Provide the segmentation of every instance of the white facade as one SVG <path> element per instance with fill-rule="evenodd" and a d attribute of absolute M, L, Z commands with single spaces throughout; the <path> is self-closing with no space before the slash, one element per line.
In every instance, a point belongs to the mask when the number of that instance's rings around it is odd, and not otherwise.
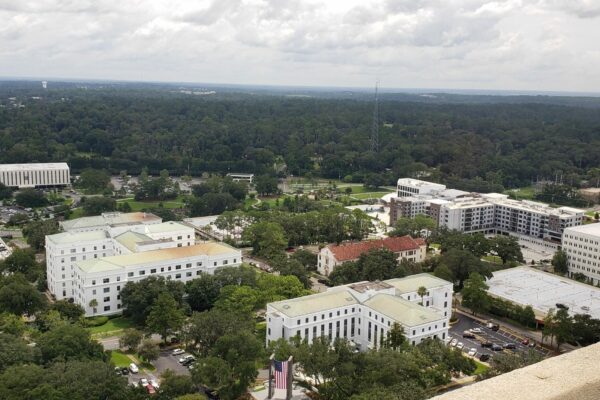
<path fill-rule="evenodd" d="M 195 244 L 195 229 L 177 222 L 156 223 L 158 216 L 153 218 L 149 218 L 150 224 L 134 222 L 130 224 L 102 225 L 86 228 L 90 230 L 81 231 L 77 228 L 57 234 L 46 236 L 46 262 L 48 286 L 51 293 L 58 299 L 73 298 L 75 294 L 73 283 L 77 263 L 117 255 L 137 253 L 154 250 L 175 247 L 191 246 Z M 125 218 L 126 214 L 122 214 L 121 218 Z"/>
<path fill-rule="evenodd" d="M 151 276 L 161 276 L 169 280 L 176 280 L 185 282 L 196 278 L 202 273 L 212 274 L 220 268 L 240 266 L 242 259 L 241 251 L 225 244 L 211 242 L 194 245 L 153 250 L 84 261 L 75 264 L 73 285 L 75 302 L 84 308 L 86 316 L 95 315 L 108 315 L 121 312 L 122 306 L 120 292 L 127 282 L 135 282 Z M 93 304 L 93 300 L 97 301 L 94 308 Z"/>
<path fill-rule="evenodd" d="M 397 193 L 398 197 L 409 197 L 417 195 L 428 195 L 434 192 L 442 191 L 446 189 L 445 185 L 409 178 L 402 178 L 397 180 Z"/>
<path fill-rule="evenodd" d="M 414 345 L 426 338 L 446 339 L 448 332 L 452 298 L 452 283 L 440 279 L 428 274 L 418 274 L 406 278 L 394 279 L 382 282 L 364 282 L 332 288 L 323 293 L 267 304 L 267 343 L 282 338 L 288 339 L 298 336 L 311 342 L 317 337 L 326 336 L 332 339 L 340 337 L 353 341 L 361 350 L 379 348 L 391 327 L 396 323 L 400 324 L 409 343 Z M 417 295 L 417 289 L 422 286 L 427 287 L 427 294 L 422 298 Z"/>
<path fill-rule="evenodd" d="M 590 281 L 590 283 L 595 285 L 600 282 L 600 224 L 594 223 L 592 224 L 567 228 L 564 232 L 562 246 L 567 255 L 569 276 L 572 276 L 577 273 L 583 273 Z"/>
<path fill-rule="evenodd" d="M 0 165 L 0 182 L 10 187 L 24 188 L 39 187 L 65 186 L 70 185 L 70 171 L 67 163 L 33 163 L 31 164 L 6 164 Z"/>

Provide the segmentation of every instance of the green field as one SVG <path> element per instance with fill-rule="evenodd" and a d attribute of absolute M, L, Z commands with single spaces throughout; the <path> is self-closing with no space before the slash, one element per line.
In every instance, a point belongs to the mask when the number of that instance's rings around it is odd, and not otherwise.
<path fill-rule="evenodd" d="M 535 190 L 533 186 L 528 186 L 526 187 L 519 188 L 515 189 L 507 190 L 503 193 L 509 195 L 519 200 L 534 200 L 535 194 Z"/>
<path fill-rule="evenodd" d="M 68 219 L 75 219 L 80 218 L 84 216 L 84 213 L 83 208 L 79 207 L 79 208 L 72 209 Z"/>
<path fill-rule="evenodd" d="M 115 366 L 120 367 L 128 367 L 131 362 L 132 362 L 130 358 L 127 355 L 120 351 L 113 350 L 112 352 L 111 350 L 111 361 Z"/>
<path fill-rule="evenodd" d="M 184 203 L 179 198 L 174 200 L 158 201 L 137 201 L 132 198 L 122 199 L 117 200 L 117 205 L 128 203 L 132 211 L 140 211 L 144 209 L 155 208 L 160 208 L 159 204 L 162 204 L 162 208 L 171 209 L 184 207 Z"/>
<path fill-rule="evenodd" d="M 477 366 L 477 367 L 473 373 L 472 375 L 480 375 L 484 373 L 489 370 L 490 367 L 486 366 L 486 365 L 474 360 Z"/>
<path fill-rule="evenodd" d="M 377 192 L 371 192 L 361 193 L 351 196 L 358 199 L 363 200 L 371 198 L 380 198 L 391 192 L 387 191 L 383 192 L 384 191 L 381 191 Z"/>
<path fill-rule="evenodd" d="M 104 325 L 93 327 L 87 328 L 91 334 L 98 334 L 110 332 L 118 333 L 118 332 L 123 330 L 134 326 L 133 322 L 128 319 L 124 317 L 116 317 L 118 318 L 109 319 Z"/>
<path fill-rule="evenodd" d="M 487 255 L 482 257 L 482 260 L 492 263 L 498 264 L 502 264 L 502 260 L 499 256 L 493 255 Z"/>

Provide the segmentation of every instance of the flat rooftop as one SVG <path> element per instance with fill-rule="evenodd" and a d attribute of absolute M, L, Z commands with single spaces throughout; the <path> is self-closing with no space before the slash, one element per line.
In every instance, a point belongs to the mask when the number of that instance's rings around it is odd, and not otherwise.
<path fill-rule="evenodd" d="M 67 163 L 62 162 L 60 163 L 37 163 L 15 164 L 0 164 L 0 171 L 17 171 L 40 170 L 62 170 L 69 169 Z"/>
<path fill-rule="evenodd" d="M 171 260 L 175 261 L 181 259 L 202 255 L 210 256 L 235 253 L 236 254 L 241 251 L 226 244 L 213 242 L 208 242 L 191 246 L 177 247 L 130 254 L 119 255 L 77 262 L 77 266 L 82 270 L 89 273 L 96 272 L 103 272 L 124 269 L 141 265 L 152 265 L 162 261 Z"/>
<path fill-rule="evenodd" d="M 487 281 L 489 287 L 488 292 L 492 295 L 512 302 L 524 306 L 530 305 L 538 317 L 542 319 L 551 308 L 557 310 L 556 303 L 563 304 L 568 307 L 571 314 L 588 314 L 595 318 L 600 318 L 600 288 L 575 281 L 567 278 L 544 272 L 528 267 L 523 266 L 495 272 L 492 278 Z"/>
<path fill-rule="evenodd" d="M 575 232 L 587 234 L 596 236 L 600 236 L 600 223 L 592 223 L 590 224 L 577 226 L 575 227 L 569 227 L 565 229 L 564 233 L 567 234 L 570 232 Z"/>
<path fill-rule="evenodd" d="M 411 275 L 403 278 L 396 278 L 384 281 L 386 283 L 396 288 L 397 293 L 404 293 L 415 292 L 422 286 L 428 289 L 448 285 L 452 285 L 452 283 L 427 273 Z"/>
<path fill-rule="evenodd" d="M 401 178 L 397 180 L 397 185 L 404 185 L 417 187 L 430 186 L 436 187 L 442 190 L 446 188 L 446 186 L 442 184 L 435 183 L 416 179 L 410 178 Z"/>
<path fill-rule="evenodd" d="M 404 326 L 413 327 L 446 319 L 447 318 L 430 309 L 411 302 L 400 297 L 389 294 L 379 293 L 364 302 L 364 305 L 369 307 L 375 311 L 387 316 L 388 317 Z"/>
<path fill-rule="evenodd" d="M 151 213 L 139 212 L 128 213 L 113 212 L 109 213 L 104 213 L 99 216 L 83 217 L 72 220 L 62 221 L 60 224 L 65 231 L 73 229 L 81 229 L 106 226 L 117 225 L 137 224 L 144 223 L 159 223 L 163 220 L 161 218 Z"/>
<path fill-rule="evenodd" d="M 89 232 L 63 232 L 51 235 L 47 235 L 46 238 L 49 241 L 53 243 L 62 245 L 65 244 L 75 244 L 91 242 L 95 242 L 106 239 L 109 237 L 105 231 L 91 231 Z"/>
<path fill-rule="evenodd" d="M 268 304 L 283 314 L 292 318 L 305 315 L 326 311 L 334 308 L 360 304 L 358 300 L 354 297 L 348 289 L 342 287 L 331 289 L 325 292 L 277 302 Z"/>

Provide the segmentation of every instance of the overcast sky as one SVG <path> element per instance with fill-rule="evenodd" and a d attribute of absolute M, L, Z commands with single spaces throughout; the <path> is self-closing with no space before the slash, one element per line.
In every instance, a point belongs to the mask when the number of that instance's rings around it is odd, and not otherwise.
<path fill-rule="evenodd" d="M 385 88 L 419 88 L 550 90 L 600 92 L 600 0 L 383 0 L 379 1 L 361 0 L 272 0 L 0 0 L 0 76 L 10 77 L 73 78 L 251 84 L 370 87 L 378 77 Z"/>

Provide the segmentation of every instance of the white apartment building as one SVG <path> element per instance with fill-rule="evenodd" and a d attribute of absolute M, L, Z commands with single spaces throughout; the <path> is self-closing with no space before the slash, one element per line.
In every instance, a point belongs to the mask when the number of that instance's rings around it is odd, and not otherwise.
<path fill-rule="evenodd" d="M 345 338 L 355 343 L 360 350 L 375 349 L 379 348 L 391 327 L 396 323 L 400 324 L 409 343 L 415 345 L 427 338 L 438 338 L 443 340 L 448 336 L 449 322 L 451 311 L 453 287 L 451 283 L 428 274 L 417 274 L 405 278 L 393 279 L 381 282 L 363 282 L 331 288 L 322 293 L 267 304 L 267 346 L 271 341 L 283 338 L 287 340 L 293 337 L 298 336 L 311 342 L 317 337 L 326 336 L 330 339 Z M 417 295 L 418 287 L 425 287 L 428 293 L 422 298 Z"/>
<path fill-rule="evenodd" d="M 415 262 L 420 262 L 424 260 L 426 256 L 426 244 L 424 240 L 420 238 L 415 239 L 409 236 L 392 237 L 376 240 L 368 240 L 357 242 L 343 243 L 339 245 L 332 244 L 325 247 L 320 250 L 318 257 L 317 267 L 320 274 L 327 276 L 339 265 L 345 262 L 356 261 L 362 254 L 374 249 L 387 249 L 397 256 L 398 261 L 404 259 Z"/>
<path fill-rule="evenodd" d="M 413 217 L 419 214 L 427 215 L 433 218 L 437 225 L 464 232 L 481 232 L 487 234 L 508 234 L 517 237 L 522 244 L 546 250 L 555 250 L 559 247 L 564 228 L 582 225 L 585 211 L 569 207 L 553 208 L 543 203 L 524 200 L 520 201 L 509 199 L 508 195 L 493 193 L 486 194 L 470 193 L 448 189 L 436 190 L 420 182 L 419 187 L 428 187 L 424 192 L 409 196 L 400 196 L 407 193 L 406 188 L 414 190 L 405 183 L 407 179 L 399 179 L 398 184 L 398 197 L 390 199 L 390 225 L 394 225 L 400 217 Z"/>
<path fill-rule="evenodd" d="M 418 195 L 429 195 L 435 192 L 442 191 L 446 189 L 445 185 L 409 178 L 402 178 L 397 180 L 397 197 L 410 197 Z"/>
<path fill-rule="evenodd" d="M 582 273 L 589 279 L 590 284 L 597 285 L 600 281 L 600 223 L 598 223 L 566 228 L 564 232 L 562 246 L 567 256 L 568 266 L 568 272 L 571 277 L 577 273 Z"/>
<path fill-rule="evenodd" d="M 122 306 L 120 292 L 127 282 L 135 282 L 151 276 L 161 276 L 169 280 L 188 281 L 198 277 L 202 273 L 212 274 L 220 268 L 235 266 L 239 266 L 242 261 L 241 251 L 223 243 L 210 242 L 188 246 L 161 248 L 159 240 L 155 247 L 149 244 L 143 244 L 147 247 L 144 251 L 82 261 L 75 263 L 73 285 L 75 302 L 84 308 L 86 316 L 95 315 L 107 315 L 121 312 Z"/>
<path fill-rule="evenodd" d="M 0 165 L 0 182 L 9 187 L 25 188 L 40 187 L 44 187 L 65 186 L 70 185 L 70 173 L 69 166 L 65 163 L 31 163 L 29 164 L 4 164 Z"/>

